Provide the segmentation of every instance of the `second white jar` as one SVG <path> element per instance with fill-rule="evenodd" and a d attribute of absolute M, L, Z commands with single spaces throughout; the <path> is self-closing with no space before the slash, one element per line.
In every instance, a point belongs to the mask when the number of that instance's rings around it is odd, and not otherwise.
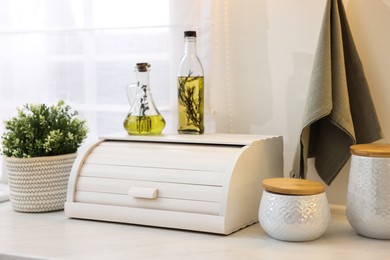
<path fill-rule="evenodd" d="M 352 155 L 348 187 L 346 212 L 348 221 L 351 225 L 360 235 L 372 238 L 381 239 L 390 239 L 390 144 L 360 144 L 351 146 L 351 151 Z"/>
<path fill-rule="evenodd" d="M 330 211 L 326 195 L 322 184 L 308 180 L 284 178 L 273 178 L 263 180 L 264 189 L 259 210 L 259 221 L 261 226 L 266 233 L 275 239 L 287 241 L 308 241 L 316 239 L 323 235 L 326 231 L 330 223 Z"/>

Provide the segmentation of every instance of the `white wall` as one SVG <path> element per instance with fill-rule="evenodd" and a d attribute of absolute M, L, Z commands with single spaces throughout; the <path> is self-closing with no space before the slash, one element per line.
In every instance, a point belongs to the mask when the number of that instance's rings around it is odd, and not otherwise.
<path fill-rule="evenodd" d="M 230 23 L 232 31 L 231 50 L 234 62 L 232 66 L 235 98 L 233 120 L 233 132 L 242 133 L 267 134 L 278 134 L 284 136 L 285 162 L 285 176 L 290 171 L 293 157 L 300 132 L 301 122 L 314 55 L 326 1 L 322 0 L 242 0 L 233 2 L 231 8 L 240 11 L 231 13 Z M 390 31 L 387 27 L 390 23 L 390 0 L 354 0 L 344 2 L 351 29 L 366 72 L 373 97 L 385 136 L 390 137 L 390 118 L 387 113 L 390 112 Z M 327 190 L 328 200 L 334 204 L 345 204 L 348 179 L 349 162 Z M 319 180 L 311 161 L 308 178 Z"/>

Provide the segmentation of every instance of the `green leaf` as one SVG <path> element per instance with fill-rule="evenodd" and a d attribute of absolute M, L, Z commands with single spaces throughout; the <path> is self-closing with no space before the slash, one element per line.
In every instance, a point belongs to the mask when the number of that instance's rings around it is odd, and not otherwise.
<path fill-rule="evenodd" d="M 4 156 L 23 158 L 30 157 L 47 156 L 64 154 L 76 152 L 83 141 L 87 136 L 88 130 L 86 126 L 86 121 L 79 119 L 77 111 L 71 111 L 71 107 L 66 105 L 64 101 L 59 101 L 56 105 L 48 106 L 45 104 L 26 104 L 17 109 L 17 116 L 5 121 L 4 120 L 5 130 L 1 137 L 1 142 L 2 148 L 0 151 Z"/>

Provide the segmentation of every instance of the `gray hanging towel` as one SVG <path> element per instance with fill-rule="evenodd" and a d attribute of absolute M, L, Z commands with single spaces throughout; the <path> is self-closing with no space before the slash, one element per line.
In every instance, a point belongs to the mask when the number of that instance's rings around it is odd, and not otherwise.
<path fill-rule="evenodd" d="M 328 0 L 323 20 L 313 66 L 307 97 L 303 120 L 303 126 L 290 177 L 301 178 L 306 178 L 308 158 L 315 158 L 315 167 L 319 175 L 324 182 L 330 185 L 350 156 L 350 146 L 357 143 L 370 143 L 382 138 L 382 132 L 363 69 L 348 23 L 342 0 Z"/>

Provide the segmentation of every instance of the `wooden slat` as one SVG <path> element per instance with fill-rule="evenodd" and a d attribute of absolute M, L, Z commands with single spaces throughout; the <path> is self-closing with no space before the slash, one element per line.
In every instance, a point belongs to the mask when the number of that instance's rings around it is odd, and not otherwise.
<path fill-rule="evenodd" d="M 158 188 L 158 198 L 165 198 L 182 199 L 217 202 L 220 202 L 222 197 L 222 187 L 214 186 L 195 185 L 181 184 L 158 182 L 136 181 L 132 180 L 114 179 L 83 177 L 79 177 L 76 189 L 78 191 L 85 191 L 96 192 L 111 193 L 127 195 L 127 194 L 131 186 L 141 187 Z"/>
<path fill-rule="evenodd" d="M 227 146 L 228 147 L 221 146 L 209 145 L 165 145 L 150 143 L 125 143 L 118 142 L 114 145 L 109 142 L 104 142 L 94 149 L 87 159 L 85 163 L 129 166 L 161 168 L 178 169 L 217 171 L 225 171 L 227 166 L 233 159 L 240 150 L 240 148 Z"/>
<path fill-rule="evenodd" d="M 191 143 L 169 142 L 154 142 L 143 140 L 145 141 L 114 141 L 106 140 L 99 145 L 104 146 L 113 146 L 136 147 L 148 147 L 152 146 L 158 149 L 172 148 L 175 149 L 187 149 L 191 150 L 195 148 L 199 148 L 207 150 L 208 149 L 212 149 L 210 150 L 227 147 L 236 148 L 241 148 L 246 145 L 237 145 L 225 143 L 209 143 L 211 144 L 205 143 Z M 148 138 L 150 137 L 152 136 L 148 136 Z"/>
<path fill-rule="evenodd" d="M 198 171 L 191 170 L 169 169 L 145 167 L 138 167 L 114 165 L 84 164 L 81 171 L 80 176 L 85 177 L 90 177 L 107 178 L 118 179 L 139 180 L 161 182 L 175 183 L 194 184 L 205 185 L 222 186 L 226 175 L 226 172 Z"/>
<path fill-rule="evenodd" d="M 220 203 L 197 201 L 186 200 L 170 199 L 163 198 L 153 199 L 138 199 L 125 195 L 117 194 L 101 193 L 93 192 L 77 191 L 75 197 L 75 202 L 98 204 L 104 205 L 115 206 L 124 206 L 136 208 L 152 209 L 157 210 L 164 210 L 184 212 L 193 213 L 213 215 L 220 215 Z"/>

